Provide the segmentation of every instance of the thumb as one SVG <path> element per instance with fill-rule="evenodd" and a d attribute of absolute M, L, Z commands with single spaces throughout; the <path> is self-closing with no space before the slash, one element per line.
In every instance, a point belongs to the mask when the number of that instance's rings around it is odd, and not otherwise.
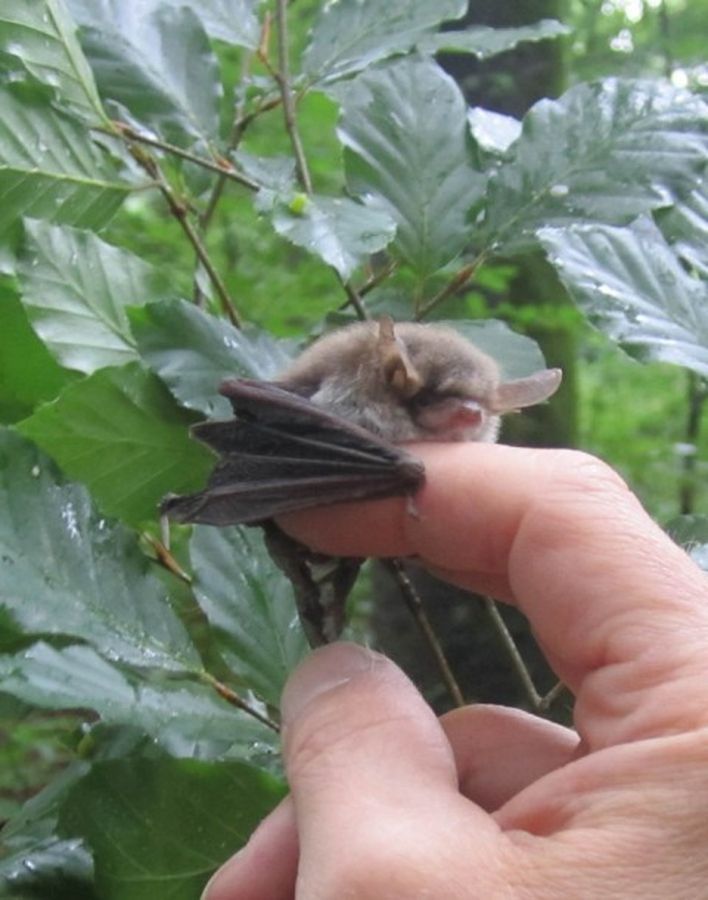
<path fill-rule="evenodd" d="M 300 846 L 297 896 L 316 897 L 342 896 L 356 884 L 369 890 L 361 881 L 389 868 L 391 857 L 421 861 L 437 821 L 447 835 L 455 819 L 465 818 L 465 828 L 475 827 L 475 842 L 498 839 L 498 829 L 489 817 L 459 794 L 454 757 L 437 718 L 402 671 L 384 657 L 353 644 L 334 644 L 314 652 L 290 679 L 283 696 L 284 758 L 293 799 Z M 374 891 L 361 896 L 377 896 Z"/>

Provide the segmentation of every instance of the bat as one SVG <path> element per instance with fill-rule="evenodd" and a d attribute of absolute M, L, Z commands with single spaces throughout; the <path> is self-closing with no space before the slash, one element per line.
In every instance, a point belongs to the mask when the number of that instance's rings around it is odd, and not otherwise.
<path fill-rule="evenodd" d="M 424 466 L 401 445 L 413 441 L 495 441 L 503 414 L 542 402 L 556 392 L 562 377 L 559 369 L 545 369 L 521 379 L 503 381 L 497 363 L 450 328 L 433 324 L 397 323 L 386 317 L 345 327 L 322 338 L 309 347 L 274 382 L 226 379 L 218 389 L 232 404 L 234 419 L 199 423 L 192 433 L 218 453 L 219 459 L 204 490 L 187 496 L 167 496 L 161 511 L 175 520 L 223 526 L 234 524 L 262 525 L 273 558 L 293 582 L 301 618 L 311 644 L 319 644 L 337 637 L 342 625 L 344 603 L 362 560 L 334 560 L 311 552 L 280 531 L 271 519 L 283 513 L 352 500 L 399 495 L 413 496 L 425 479 Z"/>

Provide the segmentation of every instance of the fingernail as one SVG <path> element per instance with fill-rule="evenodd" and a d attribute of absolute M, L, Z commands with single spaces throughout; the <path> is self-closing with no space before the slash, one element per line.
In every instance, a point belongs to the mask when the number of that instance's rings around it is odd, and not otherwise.
<path fill-rule="evenodd" d="M 381 664 L 382 656 L 358 645 L 350 643 L 336 643 L 316 650 L 304 661 L 288 681 L 281 700 L 282 721 L 286 725 L 301 714 L 304 709 L 317 697 L 347 682 L 357 675 L 370 671 Z"/>

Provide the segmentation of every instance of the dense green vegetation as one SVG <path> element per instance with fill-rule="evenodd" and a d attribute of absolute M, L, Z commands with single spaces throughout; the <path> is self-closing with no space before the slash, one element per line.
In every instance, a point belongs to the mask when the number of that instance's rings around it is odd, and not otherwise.
<path fill-rule="evenodd" d="M 208 452 L 187 437 L 190 423 L 226 411 L 214 389 L 224 375 L 271 376 L 304 340 L 362 311 L 405 319 L 479 320 L 478 340 L 518 375 L 538 363 L 537 338 L 550 356 L 561 343 L 573 372 L 555 406 L 579 446 L 599 454 L 622 472 L 660 522 L 671 525 L 699 559 L 706 559 L 708 436 L 701 424 L 708 364 L 705 60 L 701 38 L 707 3 L 684 0 L 578 0 L 553 6 L 564 21 L 525 19 L 511 28 L 488 28 L 480 2 L 478 24 L 440 32 L 466 13 L 463 0 L 340 0 L 333 4 L 206 0 L 189 10 L 175 0 L 10 0 L 0 14 L 0 652 L 0 813 L 6 820 L 0 866 L 0 895 L 9 897 L 148 898 L 168 879 L 171 898 L 191 898 L 283 793 L 274 722 L 282 683 L 305 651 L 287 582 L 272 567 L 256 531 L 173 528 L 170 551 L 162 543 L 155 510 L 163 494 L 200 488 L 212 462 Z M 513 94 L 517 53 L 553 54 L 553 84 L 568 81 L 569 91 L 531 106 L 522 121 L 469 103 L 443 68 L 451 51 L 478 66 L 469 82 L 490 98 Z M 474 624 L 493 697 L 534 704 L 511 691 L 492 631 Z M 360 583 L 355 628 L 364 633 L 372 581 Z M 523 650 L 530 640 L 517 616 L 507 622 Z M 558 442 L 548 423 L 546 434 L 519 433 L 516 439 Z"/>

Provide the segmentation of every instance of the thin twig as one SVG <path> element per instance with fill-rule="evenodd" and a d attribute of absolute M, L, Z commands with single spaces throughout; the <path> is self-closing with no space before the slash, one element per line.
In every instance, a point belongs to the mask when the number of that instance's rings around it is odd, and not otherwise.
<path fill-rule="evenodd" d="M 225 700 L 231 705 L 240 709 L 277 733 L 280 729 L 278 724 L 249 705 L 239 694 L 229 687 L 221 682 L 209 673 L 201 673 L 201 679 L 210 686 Z"/>
<path fill-rule="evenodd" d="M 346 305 L 353 306 L 360 320 L 364 321 L 371 318 L 363 302 L 360 294 L 349 282 L 345 282 L 339 275 L 338 277 L 347 295 L 347 300 Z"/>
<path fill-rule="evenodd" d="M 441 646 L 424 609 L 420 597 L 410 579 L 406 573 L 400 560 L 382 560 L 385 567 L 390 571 L 397 583 L 406 604 L 416 621 L 434 656 L 443 680 L 452 700 L 456 707 L 461 707 L 465 705 L 464 697 Z"/>
<path fill-rule="evenodd" d="M 189 219 L 186 207 L 177 199 L 158 164 L 148 153 L 134 143 L 129 144 L 130 152 L 136 160 L 148 173 L 154 180 L 164 197 L 172 214 L 176 218 L 194 249 L 198 258 L 208 275 L 220 299 L 223 308 L 230 321 L 235 327 L 240 328 L 242 324 L 241 318 L 199 235 Z"/>
<path fill-rule="evenodd" d="M 225 180 L 232 180 L 253 191 L 260 190 L 260 185 L 238 172 L 229 160 L 219 156 L 217 161 L 210 160 L 192 153 L 168 142 L 143 134 L 120 122 L 113 122 L 120 134 L 132 141 L 156 148 L 189 161 L 196 165 L 216 173 Z"/>
<path fill-rule="evenodd" d="M 517 674 L 529 701 L 534 709 L 539 709 L 543 699 L 536 689 L 530 674 L 512 637 L 494 601 L 490 598 L 485 597 L 484 601 L 486 609 L 496 629 L 507 652 L 513 667 Z"/>
<path fill-rule="evenodd" d="M 659 23 L 660 41 L 662 48 L 664 67 L 664 74 L 666 78 L 670 78 L 672 74 L 674 66 L 674 61 L 671 43 L 671 31 L 669 13 L 666 0 L 662 0 L 658 11 Z"/>
<path fill-rule="evenodd" d="M 155 553 L 155 561 L 168 571 L 187 584 L 192 585 L 192 578 L 185 572 L 171 553 L 165 543 L 146 532 L 143 535 Z"/>
<path fill-rule="evenodd" d="M 537 708 L 539 712 L 544 712 L 549 709 L 560 695 L 566 690 L 566 686 L 562 681 L 558 681 L 541 699 Z"/>
<path fill-rule="evenodd" d="M 467 283 L 481 263 L 482 257 L 480 256 L 476 260 L 462 268 L 460 271 L 455 274 L 448 284 L 435 295 L 424 305 L 419 309 L 416 315 L 416 320 L 420 320 L 427 316 L 433 309 Z"/>
<path fill-rule="evenodd" d="M 236 106 L 234 119 L 228 141 L 228 148 L 231 152 L 237 148 L 248 126 L 254 118 L 264 110 L 264 106 L 260 106 L 246 117 L 245 115 L 246 95 L 245 90 L 241 100 Z M 207 229 L 220 200 L 226 184 L 226 176 L 222 173 L 214 185 L 205 210 L 200 221 L 203 233 Z M 267 47 L 270 35 L 271 19 L 270 13 L 265 13 L 259 44 L 259 54 L 263 47 Z M 252 59 L 254 54 L 250 53 L 244 57 L 241 70 L 241 78 L 242 82 L 248 77 Z M 277 103 L 281 102 L 279 97 Z M 260 186 L 256 185 L 256 190 Z"/>
<path fill-rule="evenodd" d="M 299 183 L 306 194 L 312 194 L 312 183 L 302 143 L 297 126 L 295 104 L 290 82 L 287 10 L 287 0 L 277 0 L 276 7 L 276 14 L 278 45 L 278 71 L 273 73 L 281 92 L 285 125 L 291 141 L 296 162 L 296 169 Z M 267 56 L 263 59 L 267 63 Z"/>
<path fill-rule="evenodd" d="M 160 188 L 167 201 L 172 213 L 179 222 L 185 234 L 192 245 L 199 260 L 203 266 L 216 292 L 220 299 L 223 310 L 233 325 L 238 328 L 242 328 L 242 320 L 221 277 L 215 267 L 198 233 L 189 220 L 186 209 L 174 196 L 163 176 L 160 183 Z"/>
<path fill-rule="evenodd" d="M 685 436 L 685 442 L 687 451 L 682 458 L 682 475 L 680 487 L 680 514 L 690 514 L 694 512 L 695 507 L 697 483 L 696 478 L 697 446 L 700 434 L 703 407 L 708 395 L 705 384 L 696 373 L 689 371 L 687 390 L 688 411 Z"/>
<path fill-rule="evenodd" d="M 377 273 L 371 276 L 358 290 L 358 294 L 360 298 L 364 297 L 394 273 L 398 265 L 397 260 L 393 260 Z"/>
<path fill-rule="evenodd" d="M 248 128 L 260 115 L 277 107 L 282 104 L 282 97 L 280 94 L 276 97 L 272 97 L 259 104 L 257 108 L 248 113 L 244 114 L 241 118 L 236 120 L 233 127 L 231 141 L 238 145 L 245 132 Z"/>

